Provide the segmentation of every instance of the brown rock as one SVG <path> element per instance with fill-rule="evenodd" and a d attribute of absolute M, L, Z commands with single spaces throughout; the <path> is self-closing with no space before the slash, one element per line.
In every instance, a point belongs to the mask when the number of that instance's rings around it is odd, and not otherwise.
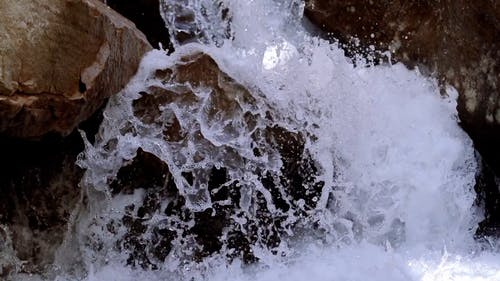
<path fill-rule="evenodd" d="M 146 147 L 137 149 L 135 157 L 125 160 L 109 185 L 112 195 L 133 194 L 140 189 L 143 195 L 142 200 L 114 210 L 123 214 L 99 223 L 108 231 L 103 237 L 115 237 L 117 250 L 128 253 L 127 262 L 130 266 L 156 269 L 161 268 L 172 249 L 180 260 L 201 261 L 204 257 L 222 254 L 229 259 L 240 258 L 248 264 L 259 259 L 252 252 L 252 246 L 266 247 L 273 250 L 290 235 L 289 229 L 299 228 L 308 218 L 308 212 L 316 208 L 324 184 L 317 179 L 317 167 L 305 148 L 306 134 L 299 132 L 292 132 L 273 121 L 272 110 L 265 114 L 256 113 L 259 105 L 262 111 L 266 107 L 256 89 L 247 88 L 221 69 L 215 60 L 207 53 L 193 52 L 178 58 L 176 64 L 166 68 L 155 69 L 147 79 L 157 82 L 143 87 L 134 100 L 125 100 L 119 106 L 132 106 L 134 117 L 126 118 L 132 122 L 108 124 L 101 129 L 105 138 L 98 138 L 97 144 L 104 144 L 111 157 L 118 146 L 115 134 L 103 133 L 109 128 L 117 129 L 121 135 L 140 134 L 144 128 L 149 138 L 167 145 L 168 156 L 175 161 L 200 163 L 207 159 L 203 167 L 183 168 L 180 175 L 185 181 L 182 188 L 178 176 L 170 173 L 177 164 L 165 162 L 165 154 L 159 151 L 148 151 Z M 233 139 L 248 136 L 253 139 L 253 156 L 271 161 L 272 157 L 279 157 L 284 167 L 279 171 L 264 171 L 264 165 L 257 164 L 258 160 L 243 154 L 231 144 L 214 144 L 215 136 L 211 139 L 202 131 L 201 122 L 205 122 L 205 126 L 220 125 L 224 136 Z M 247 184 L 241 177 L 243 171 L 254 173 L 266 191 L 248 193 Z M 99 245 L 102 233 L 90 234 L 93 244 Z M 181 152 L 191 145 L 197 148 L 192 155 Z M 271 197 L 275 210 L 269 208 L 264 193 Z M 154 214 L 163 214 L 167 216 L 162 220 L 152 220 Z M 126 233 L 122 236 L 115 230 L 126 228 Z M 206 208 L 195 207 L 211 201 Z M 317 230 L 308 225 L 308 234 Z"/>
<path fill-rule="evenodd" d="M 354 37 L 359 38 L 364 45 L 372 45 L 381 50 L 392 50 L 396 59 L 411 66 L 418 65 L 426 67 L 440 78 L 456 87 L 460 91 L 459 110 L 461 120 L 467 125 L 476 128 L 491 125 L 500 125 L 500 102 L 498 85 L 500 85 L 500 4 L 488 0 L 474 1 L 398 1 L 394 0 L 378 1 L 335 1 L 311 0 L 307 3 L 306 14 L 311 21 L 345 42 Z"/>
<path fill-rule="evenodd" d="M 17 1 L 1 1 L 0 7 L 0 132 L 11 136 L 26 137 L 39 137 L 49 132 L 56 132 L 66 136 L 82 121 L 88 118 L 103 102 L 107 97 L 120 91 L 135 73 L 143 54 L 151 49 L 144 36 L 135 28 L 133 24 L 97 0 L 21 0 Z"/>

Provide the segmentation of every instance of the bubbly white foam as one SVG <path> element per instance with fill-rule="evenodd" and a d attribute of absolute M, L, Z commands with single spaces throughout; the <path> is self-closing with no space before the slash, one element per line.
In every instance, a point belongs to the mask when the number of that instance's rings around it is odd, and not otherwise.
<path fill-rule="evenodd" d="M 322 248 L 311 245 L 304 249 L 302 254 L 296 258 L 290 257 L 285 260 L 281 260 L 273 257 L 266 263 L 257 264 L 251 267 L 243 267 L 237 262 L 230 265 L 219 262 L 209 269 L 205 271 L 204 275 L 186 273 L 185 277 L 193 276 L 197 279 L 216 281 L 248 281 L 252 280 L 269 281 L 284 279 L 294 281 L 306 280 L 317 281 L 333 280 L 337 281 L 346 280 L 361 281 L 365 280 L 380 281 L 418 281 L 439 281 L 443 280 L 464 281 L 481 281 L 500 280 L 500 273 L 497 254 L 485 253 L 471 257 L 450 254 L 444 249 L 440 251 L 426 253 L 417 257 L 413 257 L 408 253 L 385 249 L 366 242 L 341 248 L 330 247 Z M 179 276 L 173 277 L 165 272 L 156 272 L 136 270 L 118 265 L 106 265 L 91 273 L 85 280 L 90 281 L 104 281 L 163 280 L 176 280 Z M 75 280 L 61 277 L 58 281 Z"/>

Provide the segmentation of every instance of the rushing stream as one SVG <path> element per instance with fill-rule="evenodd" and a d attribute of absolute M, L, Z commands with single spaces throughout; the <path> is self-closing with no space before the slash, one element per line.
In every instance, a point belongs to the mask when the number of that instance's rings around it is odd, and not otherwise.
<path fill-rule="evenodd" d="M 370 58 L 346 58 L 338 45 L 311 35 L 302 18 L 302 2 L 290 0 L 184 0 L 175 4 L 161 3 L 176 51 L 172 55 L 156 49 L 146 55 L 136 76 L 122 92 L 112 98 L 104 112 L 104 120 L 94 144 L 88 143 L 77 163 L 87 170 L 80 186 L 84 189 L 81 202 L 73 214 L 65 241 L 57 252 L 56 265 L 42 275 L 49 280 L 373 280 L 500 280 L 500 255 L 495 241 L 476 241 L 474 234 L 483 216 L 475 201 L 474 185 L 479 163 L 471 141 L 457 124 L 456 91 L 452 88 L 446 89 L 446 97 L 440 94 L 437 82 L 401 65 L 375 65 Z M 139 169 L 147 180 L 138 182 L 130 176 Z M 19 275 L 18 280 L 38 280 L 43 277 Z"/>

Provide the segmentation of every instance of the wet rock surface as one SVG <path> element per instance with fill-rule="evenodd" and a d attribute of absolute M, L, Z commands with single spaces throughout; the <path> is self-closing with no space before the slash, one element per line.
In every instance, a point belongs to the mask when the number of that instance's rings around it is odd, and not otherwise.
<path fill-rule="evenodd" d="M 54 261 L 54 255 L 58 245 L 63 241 L 70 215 L 80 197 L 80 191 L 78 184 L 84 172 L 74 164 L 81 147 L 77 147 L 67 140 L 45 140 L 38 142 L 26 142 L 16 139 L 7 139 L 3 138 L 0 142 L 2 146 L 2 160 L 0 164 L 2 172 L 0 179 L 0 225 L 7 231 L 12 242 L 12 250 L 18 259 L 23 262 L 22 268 L 17 264 L 13 265 L 23 272 L 38 272 Z M 0 251 L 4 256 L 6 252 Z"/>
<path fill-rule="evenodd" d="M 0 171 L 0 252 L 2 256 L 0 260 L 0 277 L 5 278 L 11 273 L 19 272 L 34 273 L 43 271 L 54 262 L 56 250 L 63 241 L 69 226 L 70 216 L 81 197 L 81 189 L 79 185 L 84 171 L 76 165 L 77 155 L 85 148 L 79 132 L 75 131 L 65 138 L 56 135 L 50 134 L 39 140 L 25 140 L 0 136 Z M 95 134 L 102 117 L 100 109 L 88 120 L 78 127 L 91 136 Z M 2 272 L 2 262 L 4 267 Z"/>
<path fill-rule="evenodd" d="M 500 189 L 498 188 L 500 185 L 500 180 L 488 165 L 487 165 L 483 159 L 483 167 L 476 179 L 477 182 L 475 188 L 477 195 L 476 201 L 485 211 L 485 219 L 479 223 L 479 227 L 476 233 L 476 238 L 480 240 L 487 240 L 490 238 L 500 238 Z"/>
<path fill-rule="evenodd" d="M 0 153 L 2 157 L 0 161 L 0 251 L 0 279 L 8 279 L 10 274 L 18 272 L 35 273 L 45 271 L 54 261 L 56 251 L 63 241 L 69 227 L 70 217 L 81 197 L 80 181 L 84 171 L 76 165 L 77 156 L 85 147 L 76 126 L 87 132 L 91 142 L 102 119 L 100 108 L 110 95 L 117 93 L 135 73 L 143 54 L 151 48 L 141 33 L 127 20 L 98 1 L 47 0 L 43 1 L 9 1 L 0 3 L 0 55 L 3 59 L 0 63 Z"/>
<path fill-rule="evenodd" d="M 180 58 L 177 64 L 172 67 L 153 71 L 150 78 L 154 82 L 131 101 L 132 113 L 137 120 L 128 122 L 124 127 L 114 125 L 123 137 L 131 134 L 161 141 L 160 146 L 172 152 L 166 155 L 145 145 L 138 148 L 131 159 L 124 160 L 116 174 L 108 183 L 112 199 L 122 203 L 128 197 L 131 203 L 113 209 L 120 214 L 102 222 L 96 221 L 90 222 L 100 231 L 105 227 L 106 233 L 91 234 L 94 245 L 106 245 L 106 237 L 117 237 L 112 246 L 128 256 L 126 262 L 131 266 L 152 269 L 159 269 L 168 258 L 173 256 L 188 262 L 197 262 L 208 256 L 223 254 L 225 259 L 239 258 L 248 263 L 258 260 L 253 253 L 254 247 L 264 247 L 279 252 L 279 245 L 299 234 L 301 224 L 309 225 L 311 217 L 307 214 L 314 211 L 323 187 L 315 178 L 316 168 L 305 148 L 305 135 L 273 124 L 270 116 L 260 116 L 251 111 L 256 109 L 256 96 L 221 70 L 217 64 L 208 54 L 194 53 Z M 215 136 L 210 137 L 200 126 L 218 126 L 225 123 L 225 128 L 220 128 L 224 138 L 250 138 L 256 143 L 252 155 L 242 156 L 238 150 L 222 140 L 218 145 Z M 112 138 L 108 140 L 103 135 L 98 138 L 112 158 L 116 147 L 124 147 L 118 136 L 112 134 Z M 264 162 L 258 166 L 256 159 L 268 157 L 275 152 L 283 166 L 278 170 L 267 170 Z M 240 177 L 247 171 L 253 171 L 258 177 L 249 181 Z M 148 137 L 138 132 L 146 129 Z M 273 153 L 265 149 L 277 149 Z M 195 118 L 200 114 L 204 116 L 199 119 Z M 189 147 L 197 147 L 193 152 Z M 247 129 L 254 133 L 247 134 Z M 207 122 L 202 125 L 196 122 Z"/>
<path fill-rule="evenodd" d="M 306 6 L 306 16 L 314 23 L 325 31 L 345 42 L 358 38 L 364 46 L 372 45 L 378 50 L 390 50 L 396 60 L 411 66 L 418 66 L 431 73 L 435 73 L 442 80 L 456 87 L 460 91 L 459 111 L 462 122 L 478 129 L 487 124 L 500 124 L 500 119 L 496 117 L 500 110 L 498 92 L 500 65 L 500 5 L 492 1 L 409 1 L 371 1 L 367 3 L 363 1 L 333 1 L 309 0 Z"/>
<path fill-rule="evenodd" d="M 478 194 L 485 202 L 487 218 L 481 226 L 479 233 L 492 233 L 492 228 L 500 236 L 500 231 L 497 226 L 500 222 L 497 215 L 500 204 L 500 198 L 495 178 L 500 175 L 500 98 L 500 3 L 496 1 L 451 1 L 360 1 L 308 0 L 306 4 L 305 15 L 313 23 L 325 32 L 339 40 L 349 54 L 371 46 L 372 50 L 391 51 L 393 61 L 400 61 L 411 67 L 418 66 L 421 71 L 437 77 L 442 84 L 448 83 L 459 91 L 458 108 L 461 125 L 473 140 L 476 148 L 484 159 L 484 167 L 489 170 L 482 173 L 491 180 L 480 180 Z"/>
<path fill-rule="evenodd" d="M 93 114 L 109 96 L 121 90 L 135 73 L 143 54 L 152 48 L 142 34 L 136 29 L 132 23 L 97 0 L 55 0 L 33 1 L 5 1 L 0 4 L 0 55 L 2 59 L 0 66 L 0 132 L 9 136 L 37 138 L 51 132 L 67 135 L 81 122 Z"/>

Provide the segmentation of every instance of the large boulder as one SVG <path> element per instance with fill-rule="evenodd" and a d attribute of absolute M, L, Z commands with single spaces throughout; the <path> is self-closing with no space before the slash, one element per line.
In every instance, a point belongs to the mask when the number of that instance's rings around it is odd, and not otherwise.
<path fill-rule="evenodd" d="M 239 258 L 248 263 L 258 260 L 253 251 L 254 247 L 275 249 L 293 235 L 291 229 L 300 233 L 304 224 L 308 226 L 307 233 L 315 232 L 309 221 L 315 219 L 307 215 L 316 208 L 324 184 L 317 177 L 318 168 L 306 148 L 306 133 L 294 132 L 284 126 L 256 88 L 247 87 L 224 71 L 210 54 L 184 46 L 168 57 L 156 51 L 145 59 L 159 66 L 138 75 L 147 82 L 140 87 L 128 87 L 122 95 L 113 97 L 110 101 L 113 106 L 107 108 L 93 149 L 87 152 L 82 164 L 93 169 L 87 170 L 81 186 L 93 189 L 105 185 L 111 194 L 110 200 L 118 202 L 109 215 L 99 211 L 99 219 L 93 219 L 92 208 L 82 208 L 82 219 L 78 219 L 81 228 L 88 231 L 84 239 L 97 251 L 113 249 L 127 254 L 126 263 L 132 266 L 159 270 L 171 259 L 189 262 L 200 261 L 207 256 L 222 255 L 229 259 Z M 99 194 L 94 198 L 88 197 L 89 205 L 97 204 L 103 197 Z M 124 147 L 132 154 L 122 155 Z"/>
<path fill-rule="evenodd" d="M 135 73 L 142 57 L 151 47 L 142 33 L 135 28 L 134 24 L 117 13 L 98 0 L 19 0 L 19 1 L 0 1 L 0 134 L 19 137 L 39 137 L 51 131 L 66 136 L 82 121 L 86 119 L 111 95 L 120 91 Z"/>

